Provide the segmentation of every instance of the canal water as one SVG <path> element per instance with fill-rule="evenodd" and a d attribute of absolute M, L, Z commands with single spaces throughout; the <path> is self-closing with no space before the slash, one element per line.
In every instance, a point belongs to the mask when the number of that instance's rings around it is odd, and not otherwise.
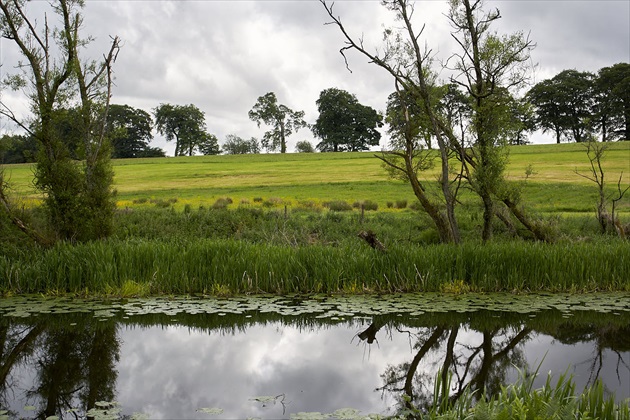
<path fill-rule="evenodd" d="M 630 397 L 630 296 L 626 295 L 449 296 L 435 294 L 417 295 L 350 297 L 259 297 L 232 299 L 186 298 L 136 299 L 114 302 L 19 298 L 3 300 L 0 304 L 0 409 L 7 418 L 140 418 L 178 419 L 201 418 L 358 418 L 396 415 L 409 399 L 416 407 L 427 408 L 432 402 L 436 377 L 443 371 L 451 372 L 450 395 L 456 399 L 467 387 L 492 393 L 525 375 L 537 373 L 534 386 L 541 387 L 551 374 L 553 380 L 566 373 L 572 376 L 578 391 L 601 380 L 607 393 L 614 393 L 618 402 Z"/>

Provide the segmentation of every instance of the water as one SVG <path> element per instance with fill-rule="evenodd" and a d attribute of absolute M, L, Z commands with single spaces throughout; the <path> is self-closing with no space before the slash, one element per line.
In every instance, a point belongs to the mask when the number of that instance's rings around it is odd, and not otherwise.
<path fill-rule="evenodd" d="M 563 301 L 557 304 L 524 302 L 531 312 L 511 303 L 518 312 L 464 308 L 459 300 L 455 309 L 420 313 L 434 302 L 376 299 L 317 299 L 306 304 L 298 299 L 251 301 L 246 299 L 217 301 L 159 300 L 109 303 L 17 300 L 0 304 L 0 339 L 3 347 L 0 359 L 0 405 L 11 418 L 82 417 L 96 409 L 114 411 L 114 418 L 130 417 L 143 418 L 288 418 L 303 413 L 334 414 L 340 419 L 350 413 L 392 415 L 402 408 L 405 394 L 419 407 L 431 403 L 435 376 L 441 369 L 453 372 L 451 395 L 457 395 L 465 386 L 496 391 L 500 385 L 517 381 L 519 371 L 540 371 L 535 386 L 543 386 L 549 371 L 555 378 L 566 371 L 573 375 L 578 391 L 600 379 L 619 401 L 630 397 L 630 309 L 627 298 L 607 298 L 596 303 Z"/>

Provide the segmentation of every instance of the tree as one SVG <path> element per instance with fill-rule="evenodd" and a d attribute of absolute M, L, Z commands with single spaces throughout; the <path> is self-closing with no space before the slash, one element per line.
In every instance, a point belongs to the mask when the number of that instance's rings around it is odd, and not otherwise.
<path fill-rule="evenodd" d="M 286 153 L 286 138 L 308 125 L 303 119 L 304 115 L 304 111 L 294 111 L 284 105 L 278 103 L 275 93 L 270 92 L 260 97 L 248 114 L 250 119 L 258 124 L 258 128 L 262 123 L 271 126 L 271 130 L 267 131 L 264 135 L 262 141 L 262 146 L 269 151 L 275 151 L 279 149 L 281 153 Z"/>
<path fill-rule="evenodd" d="M 313 145 L 308 141 L 304 140 L 305 141 L 298 141 L 296 144 L 295 149 L 297 153 L 314 153 L 315 149 Z"/>
<path fill-rule="evenodd" d="M 463 87 L 470 98 L 471 110 L 471 127 L 473 135 L 473 147 L 461 149 L 460 155 L 468 167 L 465 172 L 470 185 L 480 197 L 484 206 L 482 238 L 486 242 L 492 235 L 492 221 L 496 213 L 494 198 L 497 197 L 506 204 L 519 220 L 529 228 L 533 227 L 517 207 L 518 191 L 512 191 L 505 180 L 504 171 L 507 162 L 506 139 L 514 123 L 509 105 L 511 98 L 509 89 L 518 88 L 524 85 L 528 70 L 527 63 L 534 45 L 522 32 L 501 36 L 490 30 L 492 24 L 502 17 L 498 9 L 484 10 L 482 1 L 456 0 L 451 2 L 448 18 L 454 30 L 452 35 L 461 48 L 451 58 L 456 75 L 452 77 L 451 81 Z"/>
<path fill-rule="evenodd" d="M 536 108 L 536 122 L 543 131 L 554 131 L 557 144 L 561 141 L 563 135 L 571 138 L 577 142 L 586 141 L 588 132 L 592 129 L 593 123 L 592 119 L 594 108 L 594 74 L 572 70 L 565 70 L 552 78 L 536 84 L 527 94 L 527 98 Z"/>
<path fill-rule="evenodd" d="M 154 109 L 155 125 L 159 133 L 165 136 L 167 141 L 175 140 L 176 144 L 175 151 L 175 156 L 192 156 L 199 146 L 201 142 L 208 142 L 206 130 L 205 114 L 195 106 L 191 104 L 185 106 L 166 104 L 161 104 Z"/>
<path fill-rule="evenodd" d="M 31 136 L 17 134 L 9 135 L 4 134 L 0 139 L 0 164 L 25 163 L 30 162 L 34 162 L 37 152 L 37 140 Z"/>
<path fill-rule="evenodd" d="M 369 146 L 377 146 L 382 135 L 375 129 L 382 126 L 383 117 L 372 108 L 359 103 L 356 96 L 344 90 L 333 88 L 322 90 L 316 103 L 319 113 L 316 123 L 311 127 L 314 135 L 322 140 L 316 147 L 322 152 L 355 151 L 369 150 Z"/>
<path fill-rule="evenodd" d="M 438 89 L 437 77 L 431 68 L 433 55 L 430 50 L 421 48 L 419 39 L 422 31 L 416 32 L 411 20 L 416 8 L 413 2 L 406 0 L 384 0 L 383 5 L 395 13 L 401 24 L 401 29 L 385 29 L 385 47 L 380 54 L 367 51 L 362 40 L 354 40 L 325 0 L 320 0 L 332 21 L 341 31 L 347 43 L 340 51 L 347 63 L 346 50 L 355 50 L 367 57 L 370 61 L 386 70 L 394 79 L 399 102 L 404 108 L 399 111 L 400 132 L 404 148 L 388 151 L 380 156 L 384 163 L 407 179 L 423 208 L 432 219 L 443 242 L 460 242 L 460 236 L 455 210 L 461 180 L 466 178 L 484 202 L 484 240 L 490 236 L 490 223 L 495 213 L 493 198 L 499 197 L 519 221 L 540 239 L 545 233 L 518 208 L 519 195 L 506 187 L 503 174 L 505 155 L 497 146 L 504 130 L 504 114 L 496 107 L 500 90 L 519 86 L 525 79 L 526 65 L 533 45 L 521 32 L 502 37 L 490 31 L 491 24 L 501 17 L 498 10 L 483 11 L 483 1 L 452 0 L 448 18 L 454 30 L 452 34 L 461 49 L 450 58 L 450 67 L 455 73 L 450 82 L 463 87 L 469 99 L 471 112 L 469 129 L 472 134 L 471 144 L 463 144 L 453 128 L 453 120 L 449 120 L 438 105 L 445 94 Z M 425 185 L 417 176 L 425 167 L 426 157 L 417 146 L 418 122 L 413 119 L 410 111 L 420 103 L 425 125 L 437 142 L 441 167 L 438 182 L 443 197 L 439 202 L 431 198 Z M 454 154 L 459 157 L 463 168 L 457 172 L 453 171 L 450 159 Z"/>
<path fill-rule="evenodd" d="M 100 62 L 80 60 L 79 52 L 89 41 L 78 36 L 82 18 L 80 10 L 84 2 L 77 0 L 55 0 L 49 5 L 62 26 L 51 28 L 46 17 L 42 25 L 37 25 L 34 18 L 29 17 L 29 2 L 18 0 L 0 0 L 0 31 L 3 38 L 13 41 L 26 61 L 18 64 L 19 73 L 9 75 L 4 82 L 15 90 L 23 90 L 32 102 L 33 124 L 28 124 L 4 104 L 0 102 L 0 113 L 8 117 L 39 142 L 39 150 L 35 172 L 35 185 L 42 192 L 50 226 L 61 240 L 87 240 L 108 235 L 111 230 L 115 204 L 113 200 L 113 172 L 111 168 L 109 143 L 104 135 L 104 126 L 108 111 L 111 94 L 112 68 L 119 50 L 118 37 L 113 38 L 109 51 Z M 63 117 L 63 107 L 78 102 L 76 119 L 72 135 L 81 140 L 79 161 L 75 160 L 58 124 Z"/>
<path fill-rule="evenodd" d="M 238 136 L 232 134 L 226 135 L 226 140 L 223 146 L 223 152 L 227 154 L 256 154 L 260 153 L 260 146 L 257 139 L 252 137 L 250 140 L 245 140 Z"/>
<path fill-rule="evenodd" d="M 115 158 L 130 158 L 145 157 L 145 151 L 149 148 L 149 143 L 152 139 L 152 119 L 149 113 L 143 110 L 134 108 L 127 105 L 121 105 L 111 104 L 107 122 L 107 132 L 111 140 L 113 151 L 112 156 Z"/>
<path fill-rule="evenodd" d="M 603 142 L 617 138 L 630 140 L 630 63 L 619 63 L 609 67 L 605 67 L 599 70 L 597 78 L 595 80 L 595 90 L 597 97 L 595 109 L 594 126 L 602 131 L 602 140 Z"/>
<path fill-rule="evenodd" d="M 219 146 L 217 137 L 214 134 L 205 133 L 204 134 L 199 141 L 198 148 L 200 152 L 204 155 L 216 155 L 222 152 L 221 151 Z"/>
<path fill-rule="evenodd" d="M 383 162 L 395 171 L 399 171 L 410 184 L 413 191 L 423 208 L 433 221 L 442 242 L 460 242 L 460 234 L 455 212 L 455 206 L 457 202 L 457 184 L 453 183 L 450 161 L 450 150 L 447 143 L 448 139 L 443 130 L 444 123 L 440 121 L 435 109 L 434 86 L 434 76 L 430 69 L 431 56 L 422 50 L 419 43 L 419 35 L 410 21 L 414 11 L 414 4 L 407 0 L 386 0 L 382 2 L 387 9 L 395 13 L 403 28 L 399 30 L 386 29 L 385 34 L 386 46 L 381 53 L 371 53 L 366 49 L 362 40 L 356 40 L 350 36 L 339 18 L 333 12 L 333 5 L 328 6 L 325 0 L 320 0 L 328 15 L 344 36 L 346 45 L 340 50 L 348 68 L 347 58 L 344 53 L 348 50 L 355 50 L 365 56 L 373 63 L 382 68 L 394 78 L 396 91 L 400 95 L 410 95 L 399 102 L 404 105 L 419 103 L 430 123 L 431 130 L 438 144 L 440 164 L 439 188 L 443 196 L 443 200 L 435 200 L 429 194 L 426 186 L 418 177 L 419 169 L 426 167 L 423 163 L 426 157 L 417 147 L 414 125 L 408 108 L 400 114 L 404 116 L 401 128 L 401 136 L 404 140 L 404 148 L 400 150 L 393 150 L 380 156 Z"/>

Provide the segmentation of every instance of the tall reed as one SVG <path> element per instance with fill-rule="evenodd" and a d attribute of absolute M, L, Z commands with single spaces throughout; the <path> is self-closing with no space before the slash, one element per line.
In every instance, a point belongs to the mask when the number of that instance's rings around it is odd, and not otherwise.
<path fill-rule="evenodd" d="M 630 247 L 622 241 L 592 244 L 585 243 L 576 245 L 517 242 L 488 244 L 481 246 L 476 244 L 415 246 L 394 244 L 383 254 L 358 241 L 340 245 L 285 246 L 230 240 L 183 239 L 171 241 L 114 240 L 76 245 L 59 244 L 48 250 L 33 251 L 0 258 L 0 292 L 27 293 L 53 291 L 79 293 L 115 290 L 130 281 L 149 286 L 152 293 L 210 293 L 217 289 L 232 293 L 272 293 L 441 291 L 447 285 L 458 285 L 465 291 L 563 291 L 630 290 Z"/>

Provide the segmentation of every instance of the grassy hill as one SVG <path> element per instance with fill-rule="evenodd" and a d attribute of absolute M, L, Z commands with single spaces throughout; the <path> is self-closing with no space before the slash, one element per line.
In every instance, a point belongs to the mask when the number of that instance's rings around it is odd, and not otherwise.
<path fill-rule="evenodd" d="M 381 210 L 387 208 L 387 204 L 402 200 L 415 201 L 411 189 L 403 182 L 389 178 L 381 163 L 372 152 L 354 153 L 278 154 L 203 156 L 188 157 L 114 160 L 115 185 L 119 207 L 127 207 L 161 205 L 170 203 L 179 210 L 188 204 L 193 207 L 211 205 L 219 198 L 228 197 L 233 201 L 232 208 L 242 204 L 255 205 L 262 203 L 295 206 L 305 202 L 320 204 L 330 200 L 344 200 L 350 203 L 367 200 L 377 202 Z M 515 146 L 510 148 L 510 162 L 507 168 L 508 179 L 522 184 L 525 201 L 536 210 L 543 212 L 592 212 L 597 199 L 596 184 L 574 173 L 590 174 L 590 166 L 583 144 Z M 604 159 L 604 167 L 610 193 L 615 192 L 620 173 L 624 174 L 622 186 L 630 184 L 630 142 L 611 143 Z M 39 196 L 32 186 L 33 173 L 32 165 L 5 165 L 5 171 L 15 194 L 27 203 L 37 202 Z M 437 178 L 437 168 L 425 173 L 423 178 L 429 182 Z M 630 212 L 630 194 L 621 205 L 620 211 Z M 474 203 L 475 199 L 469 192 L 462 197 L 465 203 Z"/>

